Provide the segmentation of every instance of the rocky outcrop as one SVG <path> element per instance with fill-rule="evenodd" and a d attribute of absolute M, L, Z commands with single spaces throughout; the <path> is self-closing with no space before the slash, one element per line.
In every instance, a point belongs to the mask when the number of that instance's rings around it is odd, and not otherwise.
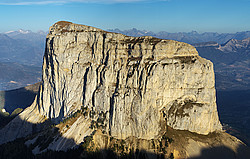
<path fill-rule="evenodd" d="M 125 138 L 131 136 L 148 139 L 156 137 L 165 127 L 165 123 L 176 129 L 187 130 L 202 134 L 207 134 L 217 130 L 221 130 L 221 126 L 219 121 L 215 99 L 214 77 L 213 66 L 211 62 L 200 57 L 194 47 L 188 44 L 171 40 L 164 40 L 151 37 L 129 37 L 121 34 L 111 33 L 92 27 L 65 22 L 58 22 L 51 27 L 47 37 L 43 68 L 43 82 L 38 99 L 38 106 L 40 114 L 44 115 L 58 122 L 81 108 L 81 106 L 85 106 L 97 113 L 104 112 L 106 116 L 107 125 L 106 130 L 113 136 L 119 138 Z"/>
<path fill-rule="evenodd" d="M 30 121 L 35 115 L 37 119 L 33 123 L 37 124 L 46 119 L 50 119 L 54 122 L 57 123 L 70 116 L 80 109 L 87 110 L 89 116 L 85 118 L 82 117 L 74 123 L 74 128 L 67 128 L 67 131 L 62 134 L 64 138 L 73 138 L 76 144 L 79 144 L 85 136 L 89 135 L 93 130 L 90 125 L 94 122 L 102 122 L 102 132 L 118 139 L 124 139 L 131 136 L 143 139 L 153 139 L 158 137 L 162 132 L 166 132 L 167 125 L 180 130 L 188 130 L 195 133 L 204 134 L 221 130 L 221 125 L 218 118 L 215 93 L 213 64 L 209 61 L 200 57 L 194 47 L 188 44 L 171 40 L 164 40 L 151 37 L 130 37 L 120 34 L 107 32 L 93 27 L 65 22 L 58 22 L 51 27 L 46 42 L 46 47 L 43 65 L 43 79 L 37 99 L 31 107 L 19 115 L 26 121 Z M 50 145 L 51 148 L 57 150 L 63 150 L 63 147 Z M 12 128 L 11 131 L 19 131 L 20 129 Z M 29 134 L 34 129 L 29 128 Z M 0 134 L 6 132 L 2 129 Z M 58 140 L 61 144 L 64 140 Z"/>

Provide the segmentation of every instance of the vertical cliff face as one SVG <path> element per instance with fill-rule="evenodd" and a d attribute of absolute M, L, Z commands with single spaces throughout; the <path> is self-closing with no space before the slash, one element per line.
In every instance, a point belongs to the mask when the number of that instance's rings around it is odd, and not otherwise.
<path fill-rule="evenodd" d="M 65 22 L 58 22 L 51 27 L 47 38 L 43 66 L 43 84 L 38 95 L 37 108 L 40 114 L 48 117 L 57 122 L 84 107 L 96 114 L 105 114 L 105 121 L 106 125 L 104 130 L 112 136 L 123 139 L 130 136 L 134 136 L 140 138 L 151 139 L 157 137 L 161 131 L 165 131 L 166 124 L 176 129 L 185 130 L 202 134 L 207 134 L 217 130 L 221 130 L 221 125 L 218 118 L 214 83 L 215 85 L 213 66 L 211 62 L 200 57 L 194 47 L 188 44 L 171 40 L 164 40 L 151 37 L 142 37 L 136 38 L 114 33 L 106 32 L 97 28 Z M 93 116 L 94 120 L 98 117 Z"/>

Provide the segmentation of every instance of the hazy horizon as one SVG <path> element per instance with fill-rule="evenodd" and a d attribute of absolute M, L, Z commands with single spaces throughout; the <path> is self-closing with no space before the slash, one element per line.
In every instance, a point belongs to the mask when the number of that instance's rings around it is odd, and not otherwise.
<path fill-rule="evenodd" d="M 186 33 L 197 32 L 198 34 L 209 33 L 227 34 L 233 34 L 241 32 L 249 32 L 250 30 L 250 29 L 248 30 L 239 31 L 233 32 L 215 32 L 209 31 L 211 32 L 207 31 L 201 32 L 194 30 L 184 32 L 186 31 L 182 31 L 170 32 L 166 30 L 155 31 L 157 32 L 154 31 L 142 29 L 134 28 L 123 29 L 117 28 L 102 28 L 94 26 L 92 26 L 103 30 L 109 31 L 107 30 L 114 30 L 119 29 L 121 31 L 128 31 L 133 29 L 137 29 L 139 31 L 143 31 L 157 33 L 161 32 L 176 33 Z M 16 30 L 9 30 L 4 32 L 0 32 L 0 34 L 4 34 L 12 32 L 21 30 L 26 31 L 30 31 L 34 33 L 42 32 L 46 33 L 50 30 L 44 30 L 40 29 L 36 30 L 24 29 L 25 28 L 20 28 Z M 79 24 L 81 23 L 76 23 Z M 85 25 L 84 23 L 83 25 Z"/>
<path fill-rule="evenodd" d="M 2 33 L 12 30 L 22 29 L 29 30 L 35 32 L 39 30 L 47 31 L 51 25 L 58 21 L 64 20 L 96 27 L 106 30 L 119 28 L 121 30 L 127 30 L 133 28 L 155 32 L 164 31 L 172 33 L 197 31 L 199 33 L 209 32 L 228 33 L 233 33 L 247 31 L 250 29 L 250 12 L 249 8 L 250 4 L 250 0 L 211 0 L 207 1 L 191 0 L 118 0 L 52 0 L 32 0 L 2 0 L 0 3 L 1 22 L 0 31 Z"/>

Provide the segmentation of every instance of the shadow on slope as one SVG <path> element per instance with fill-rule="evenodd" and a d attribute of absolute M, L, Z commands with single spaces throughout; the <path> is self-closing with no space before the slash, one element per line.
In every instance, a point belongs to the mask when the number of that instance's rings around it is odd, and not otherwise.
<path fill-rule="evenodd" d="M 20 137 L 20 138 L 10 142 L 0 145 L 0 158 L 3 159 L 44 159 L 42 158 L 51 159 L 70 159 L 74 158 L 91 159 L 164 159 L 178 157 L 173 153 L 175 149 L 173 146 L 179 145 L 183 150 L 186 148 L 184 143 L 180 142 L 182 140 L 174 140 L 174 144 L 169 146 L 166 150 L 168 153 L 164 152 L 160 152 L 149 151 L 142 149 L 139 150 L 137 147 L 130 149 L 128 153 L 124 153 L 126 148 L 115 144 L 111 147 L 105 145 L 105 149 L 92 149 L 91 144 L 87 144 L 89 137 L 85 137 L 82 143 L 78 146 L 73 139 L 64 138 L 63 142 L 59 144 L 73 143 L 72 148 L 66 151 L 59 151 L 45 150 L 55 139 L 56 141 L 56 136 L 63 138 L 61 133 L 57 127 L 50 125 L 48 120 L 44 123 L 38 124 L 34 124 L 21 120 L 18 116 L 12 121 L 17 120 L 16 124 L 17 122 L 22 123 L 18 130 L 26 131 L 23 129 L 30 130 L 30 134 L 23 134 L 24 136 L 20 135 L 19 131 L 15 135 Z M 250 157 L 249 148 L 241 144 L 235 152 L 225 146 L 215 146 L 210 148 L 206 148 L 202 149 L 199 155 L 194 157 L 190 157 L 190 159 L 206 159 L 211 158 L 216 159 L 222 158 L 233 159 L 237 158 L 246 159 Z M 170 130 L 170 135 L 177 136 L 177 138 L 189 139 L 191 132 L 183 131 L 178 134 L 173 134 L 180 131 L 173 130 Z M 45 151 L 40 154 L 34 155 L 31 151 L 35 152 L 38 151 Z M 13 127 L 10 128 L 6 134 L 11 134 L 11 131 L 13 131 Z M 202 135 L 194 135 L 196 138 Z M 207 137 L 204 134 L 202 138 Z M 10 125 L 11 123 L 7 124 Z"/>
<path fill-rule="evenodd" d="M 13 90 L 5 91 L 0 91 L 0 108 L 4 108 L 7 112 L 11 114 L 16 108 L 20 108 L 24 109 L 31 105 L 33 102 L 38 92 L 38 90 L 41 84 L 41 82 L 34 84 L 29 86 Z"/>
<path fill-rule="evenodd" d="M 249 159 L 250 155 L 250 151 L 245 146 L 241 145 L 238 148 L 236 153 L 230 149 L 224 146 L 215 147 L 202 149 L 200 155 L 199 155 L 195 157 L 191 157 L 188 159 Z"/>
<path fill-rule="evenodd" d="M 29 136 L 16 139 L 16 140 L 0 145 L 0 158 L 3 159 L 45 159 L 43 158 L 50 159 L 70 159 L 74 158 L 91 159 L 115 159 L 119 158 L 136 159 L 152 158 L 153 159 L 168 158 L 172 156 L 164 157 L 164 154 L 160 154 L 149 152 L 145 150 L 134 149 L 129 152 L 131 153 L 122 153 L 118 154 L 116 149 L 120 149 L 120 147 L 103 149 L 97 150 L 92 150 L 88 147 L 89 141 L 89 136 L 85 137 L 81 145 L 78 146 L 73 139 L 64 138 L 64 142 L 60 144 L 70 143 L 74 143 L 74 149 L 70 149 L 66 151 L 59 151 L 45 150 L 51 144 L 55 138 L 55 136 L 59 135 L 62 137 L 59 129 L 51 125 L 44 129 L 39 128 L 38 129 L 39 125 L 26 122 L 26 123 L 21 125 L 26 125 L 25 128 L 31 128 L 32 132 Z M 45 151 L 40 154 L 35 155 L 32 153 L 38 151 Z M 21 120 L 18 116 L 13 120 Z M 42 129 L 44 131 L 37 132 Z M 24 122 L 23 120 L 18 122 Z M 29 142 L 27 145 L 27 140 Z"/>

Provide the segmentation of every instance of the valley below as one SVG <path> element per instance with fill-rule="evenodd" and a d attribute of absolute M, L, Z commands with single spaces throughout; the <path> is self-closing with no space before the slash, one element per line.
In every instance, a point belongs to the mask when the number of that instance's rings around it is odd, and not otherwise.
<path fill-rule="evenodd" d="M 250 94 L 250 90 L 238 90 L 232 91 L 217 91 L 217 100 L 218 110 L 220 118 L 221 123 L 222 122 L 224 129 L 227 132 L 237 137 L 247 144 L 248 145 L 250 145 L 250 115 L 249 117 L 250 109 L 250 100 L 249 98 Z"/>

